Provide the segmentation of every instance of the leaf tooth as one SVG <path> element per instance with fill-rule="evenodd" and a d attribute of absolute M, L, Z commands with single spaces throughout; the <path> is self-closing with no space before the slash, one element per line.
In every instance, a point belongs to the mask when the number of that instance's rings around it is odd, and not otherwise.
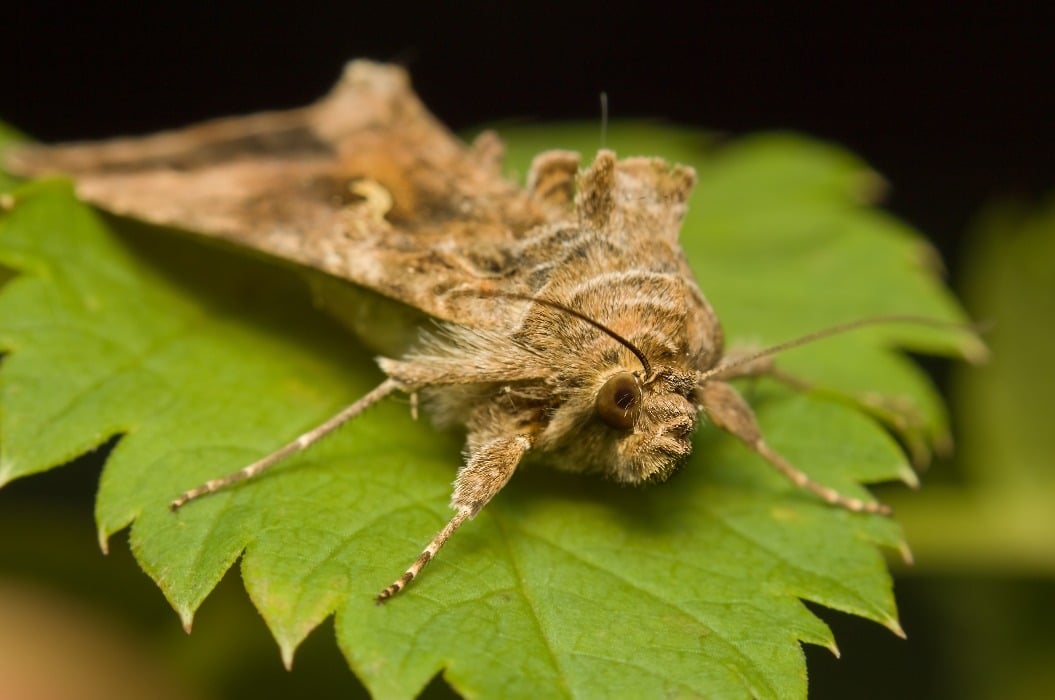
<path fill-rule="evenodd" d="M 920 486 L 919 478 L 916 470 L 909 464 L 904 462 L 898 466 L 896 474 L 898 479 L 912 489 L 918 489 Z"/>
<path fill-rule="evenodd" d="M 865 204 L 875 204 L 885 199 L 890 189 L 888 181 L 878 172 L 870 168 L 863 168 L 854 174 L 850 181 L 848 194 L 858 202 Z"/>
<path fill-rule="evenodd" d="M 907 635 L 901 626 L 896 617 L 889 617 L 879 621 L 883 624 L 883 625 L 900 638 L 907 639 Z"/>
<path fill-rule="evenodd" d="M 986 364 L 991 359 L 991 352 L 987 344 L 979 337 L 973 334 L 964 337 L 959 343 L 959 349 L 965 359 L 970 363 L 974 365 Z"/>
<path fill-rule="evenodd" d="M 1 488 L 14 479 L 15 468 L 13 460 L 5 457 L 0 459 L 0 488 Z"/>
<path fill-rule="evenodd" d="M 279 641 L 280 651 L 283 664 L 287 671 L 291 671 L 293 665 L 294 657 L 297 647 L 297 643 L 284 639 Z"/>
<path fill-rule="evenodd" d="M 178 611 L 184 631 L 188 634 L 191 634 L 194 620 L 194 611 L 188 608 L 181 607 Z"/>
<path fill-rule="evenodd" d="M 914 563 L 914 556 L 909 545 L 906 541 L 901 541 L 898 546 L 898 551 L 905 565 L 910 566 Z"/>

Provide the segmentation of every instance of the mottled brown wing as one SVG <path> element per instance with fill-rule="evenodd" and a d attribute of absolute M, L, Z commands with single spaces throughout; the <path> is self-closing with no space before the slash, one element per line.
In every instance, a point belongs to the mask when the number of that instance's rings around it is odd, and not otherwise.
<path fill-rule="evenodd" d="M 501 177 L 501 145 L 494 135 L 483 135 L 470 149 L 433 118 L 412 92 L 403 69 L 359 60 L 350 64 L 331 93 L 307 108 L 216 120 L 188 128 L 149 136 L 92 143 L 26 148 L 11 153 L 6 164 L 11 171 L 27 175 L 66 174 L 74 178 L 79 197 L 114 213 L 217 237 L 332 274 L 418 308 L 437 318 L 466 323 L 473 314 L 456 301 L 496 286 L 523 293 L 516 281 L 487 274 L 511 243 L 542 222 L 554 208 Z"/>

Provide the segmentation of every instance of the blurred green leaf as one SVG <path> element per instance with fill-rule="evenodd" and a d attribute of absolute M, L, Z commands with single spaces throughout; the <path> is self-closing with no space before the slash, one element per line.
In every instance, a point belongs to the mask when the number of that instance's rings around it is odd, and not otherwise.
<path fill-rule="evenodd" d="M 21 141 L 26 140 L 24 136 L 14 129 L 0 121 L 0 156 L 2 156 L 4 151 L 12 145 Z M 0 193 L 13 187 L 18 183 L 17 179 L 0 169 Z"/>
<path fill-rule="evenodd" d="M 1038 207 L 1007 201 L 985 206 L 969 234 L 960 277 L 965 300 L 974 317 L 992 328 L 985 334 L 992 350 L 992 360 L 983 367 L 956 370 L 951 388 L 957 427 L 959 482 L 928 487 L 919 497 L 895 503 L 917 556 L 918 565 L 905 573 L 914 576 L 913 587 L 927 592 L 925 604 L 944 623 L 925 631 L 941 649 L 936 658 L 941 689 L 951 697 L 1011 700 L 1053 696 L 1055 677 L 1050 661 L 1055 651 L 1051 631 L 1055 616 L 1050 605 L 1055 588 L 1055 516 L 1051 504 L 1055 486 L 1055 437 L 1047 426 L 1055 380 L 1048 366 L 1055 347 L 1055 333 L 1050 322 L 1055 312 L 1055 198 Z"/>
<path fill-rule="evenodd" d="M 962 273 L 964 298 L 975 317 L 993 325 L 987 337 L 993 352 L 992 361 L 981 369 L 957 374 L 956 405 L 964 424 L 962 462 L 972 478 L 987 488 L 1009 488 L 1029 493 L 1055 488 L 1055 433 L 1050 428 L 1050 411 L 1055 390 L 1055 374 L 1050 369 L 1055 350 L 1055 264 L 1055 198 L 1044 207 L 1031 210 L 1010 203 L 993 206 L 983 213 L 973 233 Z"/>
<path fill-rule="evenodd" d="M 1055 351 L 1055 265 L 1055 202 L 1034 209 L 1008 202 L 991 205 L 980 215 L 969 238 L 962 275 L 963 294 L 973 316 L 992 328 L 985 334 L 993 356 L 983 367 L 958 370 L 951 388 L 959 423 L 957 456 L 964 473 L 965 484 L 930 489 L 920 498 L 896 504 L 924 570 L 1055 576 L 1055 510 L 1051 506 L 1055 488 L 1055 434 L 1049 427 L 1055 378 L 1049 366 Z"/>

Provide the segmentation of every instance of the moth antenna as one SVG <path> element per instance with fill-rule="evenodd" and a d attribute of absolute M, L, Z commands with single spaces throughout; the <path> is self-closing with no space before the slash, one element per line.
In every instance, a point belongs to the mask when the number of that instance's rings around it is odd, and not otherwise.
<path fill-rule="evenodd" d="M 607 148 L 607 130 L 609 117 L 608 108 L 608 97 L 606 92 L 602 91 L 599 96 L 601 115 L 601 123 L 600 146 L 601 150 Z"/>
<path fill-rule="evenodd" d="M 714 377 L 727 373 L 732 370 L 787 350 L 863 327 L 891 323 L 910 323 L 941 328 L 981 329 L 980 325 L 949 322 L 921 316 L 892 314 L 872 317 L 851 321 L 810 333 L 791 340 L 780 343 L 720 365 L 698 375 L 697 383 L 702 383 Z"/>
<path fill-rule="evenodd" d="M 173 513 L 191 501 L 226 488 L 236 483 L 255 477 L 270 467 L 288 457 L 309 447 L 381 399 L 402 387 L 397 381 L 390 378 L 353 403 L 347 406 L 328 420 L 298 437 L 274 452 L 238 471 L 222 477 L 208 481 L 198 487 L 187 491 L 171 502 L 170 509 Z"/>
<path fill-rule="evenodd" d="M 596 328 L 615 340 L 633 353 L 642 365 L 646 381 L 652 377 L 652 371 L 651 364 L 643 352 L 627 339 L 602 323 L 571 307 L 550 299 L 512 292 L 491 291 L 486 293 L 485 296 L 498 296 L 532 302 L 553 308 L 576 318 Z"/>

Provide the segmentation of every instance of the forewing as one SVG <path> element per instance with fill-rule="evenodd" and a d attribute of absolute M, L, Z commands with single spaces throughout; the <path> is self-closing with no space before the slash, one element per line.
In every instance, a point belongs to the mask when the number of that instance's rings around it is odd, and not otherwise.
<path fill-rule="evenodd" d="M 462 323 L 470 321 L 474 310 L 459 301 L 496 286 L 510 287 L 500 274 L 502 254 L 511 242 L 545 220 L 539 206 L 529 194 L 501 176 L 501 144 L 488 134 L 468 148 L 438 122 L 412 93 L 406 74 L 399 68 L 358 61 L 351 63 L 331 93 L 307 108 L 216 120 L 179 130 L 138 138 L 15 150 L 7 159 L 8 169 L 24 175 L 71 175 L 81 198 L 116 214 L 216 237 L 343 278 L 418 308 L 432 316 Z"/>

